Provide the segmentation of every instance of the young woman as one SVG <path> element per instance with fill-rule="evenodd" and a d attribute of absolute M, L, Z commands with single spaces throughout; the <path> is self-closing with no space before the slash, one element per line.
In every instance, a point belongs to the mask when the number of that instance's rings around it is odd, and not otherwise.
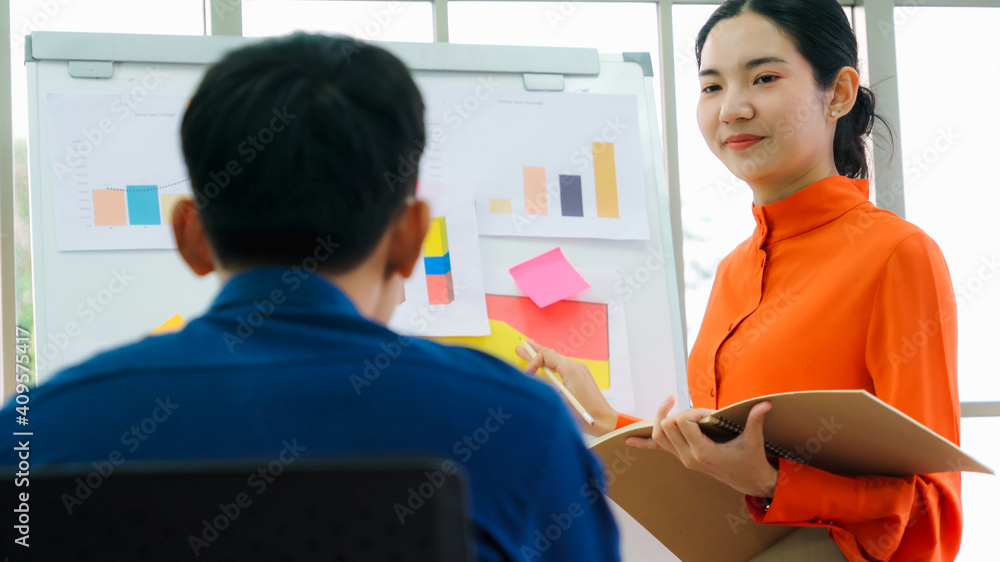
<path fill-rule="evenodd" d="M 634 446 L 662 449 L 678 456 L 689 468 L 705 472 L 748 495 L 747 504 L 757 522 L 819 528 L 822 532 L 815 560 L 824 547 L 849 560 L 952 561 L 958 552 L 961 532 L 960 479 L 956 472 L 907 477 L 843 477 L 782 459 L 773 464 L 765 457 L 761 427 L 770 403 L 757 404 L 741 437 L 720 445 L 703 436 L 696 421 L 713 410 L 749 398 L 773 393 L 821 389 L 865 389 L 957 444 L 960 435 L 956 374 L 957 331 L 955 298 L 945 260 L 936 244 L 921 229 L 869 203 L 865 141 L 875 121 L 873 94 L 859 84 L 856 38 L 836 0 L 730 0 L 721 5 L 699 32 L 696 49 L 702 91 L 697 111 L 700 130 L 713 153 L 754 191 L 755 232 L 720 263 L 703 323 L 688 361 L 688 384 L 694 407 L 668 416 L 675 399 L 669 398 L 658 410 L 652 440 L 632 439 Z M 529 373 L 544 364 L 560 372 L 571 390 L 599 420 L 594 433 L 609 431 L 630 421 L 610 408 L 584 367 L 541 347 L 542 352 L 529 366 Z"/>

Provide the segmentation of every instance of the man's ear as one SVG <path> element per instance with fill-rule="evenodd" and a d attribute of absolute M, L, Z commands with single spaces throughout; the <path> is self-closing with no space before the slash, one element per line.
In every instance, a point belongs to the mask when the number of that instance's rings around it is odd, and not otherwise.
<path fill-rule="evenodd" d="M 421 253 L 423 242 L 429 228 L 430 216 L 430 210 L 428 204 L 420 199 L 406 204 L 392 225 L 390 232 L 391 240 L 389 245 L 386 276 L 390 276 L 394 273 L 398 273 L 404 278 L 409 278 L 412 274 Z"/>
<path fill-rule="evenodd" d="M 184 198 L 176 203 L 172 212 L 172 222 L 175 240 L 179 252 L 184 260 L 196 275 L 201 276 L 207 275 L 215 270 L 215 264 L 210 247 L 204 233 L 199 215 L 193 201 L 189 198 Z"/>

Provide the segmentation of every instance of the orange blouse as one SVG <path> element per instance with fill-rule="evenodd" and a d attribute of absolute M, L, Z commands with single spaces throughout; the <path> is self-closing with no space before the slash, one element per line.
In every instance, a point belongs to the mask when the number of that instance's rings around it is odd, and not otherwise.
<path fill-rule="evenodd" d="M 865 389 L 958 445 L 960 414 L 956 374 L 957 334 L 956 305 L 948 269 L 938 247 L 921 229 L 868 202 L 868 181 L 831 176 L 773 204 L 752 207 L 757 224 L 754 233 L 720 263 L 703 323 L 688 362 L 688 384 L 694 407 L 716 409 L 764 394 L 819 389 Z M 830 535 L 849 560 L 953 560 L 959 549 L 962 523 L 959 473 L 942 473 L 909 477 L 845 477 L 780 459 L 778 487 L 766 513 L 747 500 L 757 522 L 830 528 Z"/>

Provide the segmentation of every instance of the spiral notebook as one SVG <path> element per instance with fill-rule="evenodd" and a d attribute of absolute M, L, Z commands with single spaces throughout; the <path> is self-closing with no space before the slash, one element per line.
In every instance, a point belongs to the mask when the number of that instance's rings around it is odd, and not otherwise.
<path fill-rule="evenodd" d="M 703 418 L 699 422 L 702 426 L 702 432 L 719 442 L 723 442 L 733 438 L 741 434 L 745 428 L 743 424 L 737 423 L 718 415 L 713 415 Z M 805 458 L 789 450 L 777 445 L 769 440 L 765 440 L 765 449 L 772 457 L 781 457 L 806 465 L 810 464 Z"/>
<path fill-rule="evenodd" d="M 862 390 L 792 392 L 765 396 L 738 403 L 713 413 L 717 421 L 704 420 L 702 431 L 718 442 L 731 439 L 741 432 L 751 408 L 760 401 L 769 400 L 773 406 L 764 418 L 764 433 L 771 452 L 836 474 L 902 476 L 940 472 L 971 471 L 993 474 L 993 470 L 900 411 Z M 639 449 L 625 445 L 627 437 L 650 437 L 653 421 L 641 421 L 610 433 L 590 443 L 588 447 L 604 461 L 608 478 L 608 497 L 631 515 L 673 553 L 686 562 L 711 562 L 746 561 L 793 531 L 796 527 L 757 524 L 750 516 L 743 495 L 708 475 L 687 469 L 676 457 L 663 451 Z"/>

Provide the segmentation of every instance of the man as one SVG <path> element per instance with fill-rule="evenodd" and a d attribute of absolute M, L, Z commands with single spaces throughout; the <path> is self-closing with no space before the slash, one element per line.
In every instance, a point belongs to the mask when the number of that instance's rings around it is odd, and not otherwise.
<path fill-rule="evenodd" d="M 61 373 L 31 393 L 32 464 L 104 461 L 114 452 L 119 460 L 317 457 L 385 453 L 425 453 L 447 459 L 466 470 L 479 559 L 617 560 L 617 531 L 599 487 L 603 479 L 558 396 L 546 386 L 485 355 L 400 336 L 384 327 L 418 258 L 429 221 L 428 205 L 415 198 L 416 174 L 408 163 L 418 161 L 425 142 L 422 98 L 405 65 L 386 51 L 351 39 L 299 34 L 238 49 L 208 70 L 184 117 L 180 137 L 195 196 L 174 207 L 173 222 L 179 254 L 198 276 L 215 271 L 225 284 L 209 310 L 178 333 L 148 338 L 97 357 Z M 0 417 L 14 430 L 13 402 Z M 13 445 L 4 448 L 8 466 Z"/>

